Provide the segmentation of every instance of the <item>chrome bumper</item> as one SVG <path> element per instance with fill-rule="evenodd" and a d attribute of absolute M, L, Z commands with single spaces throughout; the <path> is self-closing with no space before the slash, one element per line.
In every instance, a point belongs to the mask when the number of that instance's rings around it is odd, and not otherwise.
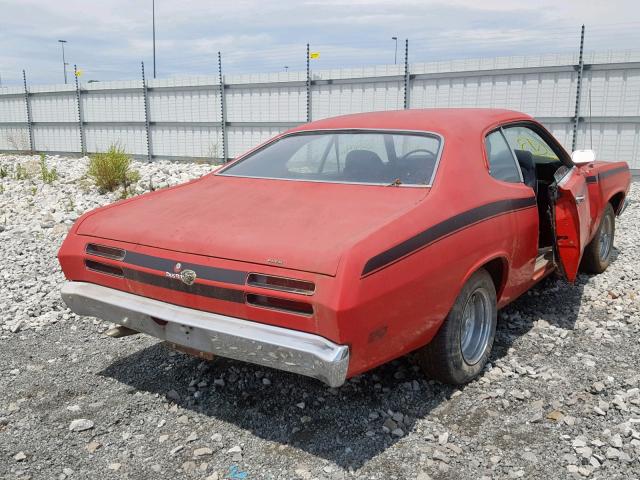
<path fill-rule="evenodd" d="M 178 306 L 90 283 L 78 282 L 66 282 L 62 288 L 61 294 L 64 301 L 75 314 L 98 317 L 182 346 L 217 355 L 296 373 L 318 379 L 332 387 L 338 387 L 344 383 L 349 363 L 349 350 L 347 346 L 335 344 L 324 338 L 316 335 Z M 169 322 L 163 325 L 153 319 Z"/>

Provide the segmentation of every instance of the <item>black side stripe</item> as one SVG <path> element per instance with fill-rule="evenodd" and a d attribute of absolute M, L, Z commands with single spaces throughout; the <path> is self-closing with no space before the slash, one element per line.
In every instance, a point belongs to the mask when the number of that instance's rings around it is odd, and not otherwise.
<path fill-rule="evenodd" d="M 248 274 L 248 272 L 220 268 L 188 263 L 180 262 L 182 265 L 182 270 L 189 269 L 195 271 L 198 278 L 225 283 L 240 285 L 244 285 Z M 174 267 L 178 261 L 139 253 L 135 252 L 127 251 L 123 261 L 125 263 L 164 272 L 173 272 Z"/>
<path fill-rule="evenodd" d="M 482 221 L 499 215 L 536 206 L 535 196 L 526 198 L 508 199 L 494 202 L 472 209 L 454 216 L 431 227 L 368 260 L 363 269 L 362 276 L 367 275 L 425 247 L 448 235 Z"/>
<path fill-rule="evenodd" d="M 236 290 L 197 283 L 190 285 L 186 285 L 180 280 L 127 268 L 123 268 L 123 272 L 126 279 L 137 282 L 177 291 L 222 300 L 239 303 L 244 303 L 244 292 L 240 290 Z"/>
<path fill-rule="evenodd" d="M 624 166 L 620 167 L 619 167 L 607 170 L 599 173 L 598 175 L 600 179 L 603 179 L 616 174 L 620 173 L 624 171 L 628 171 L 628 168 Z"/>
<path fill-rule="evenodd" d="M 597 183 L 597 176 L 590 176 L 586 177 L 586 182 L 589 183 Z"/>

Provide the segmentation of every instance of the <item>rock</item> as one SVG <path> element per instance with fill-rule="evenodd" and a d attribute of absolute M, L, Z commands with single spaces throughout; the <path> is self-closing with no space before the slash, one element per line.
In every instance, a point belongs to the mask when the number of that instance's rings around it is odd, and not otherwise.
<path fill-rule="evenodd" d="M 85 448 L 89 453 L 95 453 L 101 446 L 102 445 L 98 442 L 96 441 L 92 441 L 86 445 Z"/>
<path fill-rule="evenodd" d="M 177 403 L 180 402 L 181 398 L 178 392 L 177 391 L 172 389 L 166 394 L 167 399 L 168 399 Z"/>
<path fill-rule="evenodd" d="M 623 442 L 621 436 L 618 434 L 614 434 L 609 440 L 609 444 L 613 447 L 620 449 L 623 447 Z"/>
<path fill-rule="evenodd" d="M 403 437 L 404 435 L 404 431 L 400 428 L 396 428 L 391 432 L 392 436 L 397 437 Z"/>
<path fill-rule="evenodd" d="M 547 419 L 558 422 L 562 420 L 564 416 L 565 415 L 561 412 L 557 410 L 553 410 L 546 415 Z"/>
<path fill-rule="evenodd" d="M 234 446 L 227 450 L 227 453 L 235 454 L 236 453 L 240 453 L 242 452 L 242 448 L 239 446 Z"/>
<path fill-rule="evenodd" d="M 185 441 L 188 443 L 196 441 L 198 439 L 198 435 L 194 432 L 192 432 L 186 439 Z"/>
<path fill-rule="evenodd" d="M 113 471 L 117 471 L 121 468 L 121 464 L 119 463 L 109 463 L 107 466 L 108 469 Z"/>
<path fill-rule="evenodd" d="M 433 459 L 441 461 L 448 464 L 450 461 L 449 457 L 444 453 L 437 449 L 436 449 L 432 455 Z"/>
<path fill-rule="evenodd" d="M 25 453 L 21 451 L 19 452 L 13 456 L 14 460 L 18 462 L 22 462 L 23 461 L 27 458 Z"/>
<path fill-rule="evenodd" d="M 396 422 L 390 418 L 388 418 L 384 421 L 383 425 L 383 429 L 385 429 L 389 432 L 390 432 L 394 430 L 399 427 L 398 426 Z"/>
<path fill-rule="evenodd" d="M 213 473 L 206 477 L 205 480 L 219 480 L 220 478 L 217 472 L 213 472 Z"/>
<path fill-rule="evenodd" d="M 444 432 L 438 436 L 438 443 L 441 445 L 446 445 L 448 442 L 449 437 L 449 433 L 448 432 Z"/>
<path fill-rule="evenodd" d="M 172 456 L 184 449 L 184 447 L 183 445 L 179 445 L 175 447 L 170 451 L 170 455 L 172 455 Z"/>
<path fill-rule="evenodd" d="M 88 430 L 94 428 L 94 422 L 90 420 L 86 419 L 76 419 L 71 422 L 69 426 L 69 430 L 75 432 L 80 432 Z"/>
<path fill-rule="evenodd" d="M 207 447 L 203 447 L 201 448 L 195 449 L 193 453 L 194 457 L 199 457 L 213 454 L 213 450 Z"/>
<path fill-rule="evenodd" d="M 609 447 L 606 451 L 605 455 L 607 459 L 612 459 L 616 460 L 620 458 L 621 453 L 618 449 L 611 447 Z"/>
<path fill-rule="evenodd" d="M 604 410 L 597 406 L 593 409 L 595 413 L 601 416 L 606 416 L 607 414 Z"/>

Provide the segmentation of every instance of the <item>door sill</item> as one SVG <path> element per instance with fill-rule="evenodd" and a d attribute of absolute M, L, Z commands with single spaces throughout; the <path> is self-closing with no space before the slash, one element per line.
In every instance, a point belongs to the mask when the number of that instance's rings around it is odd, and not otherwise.
<path fill-rule="evenodd" d="M 539 249 L 537 257 L 535 262 L 534 269 L 533 280 L 536 281 L 542 278 L 553 266 L 553 251 L 552 247 L 547 247 Z"/>

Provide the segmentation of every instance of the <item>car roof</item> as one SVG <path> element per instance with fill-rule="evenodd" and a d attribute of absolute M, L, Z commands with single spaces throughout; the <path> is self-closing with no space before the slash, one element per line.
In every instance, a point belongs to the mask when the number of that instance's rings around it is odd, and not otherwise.
<path fill-rule="evenodd" d="M 411 109 L 362 113 L 339 116 L 306 123 L 287 132 L 329 129 L 389 129 L 436 132 L 445 136 L 450 133 L 464 131 L 468 133 L 472 131 L 480 132 L 494 125 L 510 121 L 525 120 L 532 120 L 531 116 L 520 112 L 504 109 L 482 108 L 435 108 L 431 109 Z"/>

